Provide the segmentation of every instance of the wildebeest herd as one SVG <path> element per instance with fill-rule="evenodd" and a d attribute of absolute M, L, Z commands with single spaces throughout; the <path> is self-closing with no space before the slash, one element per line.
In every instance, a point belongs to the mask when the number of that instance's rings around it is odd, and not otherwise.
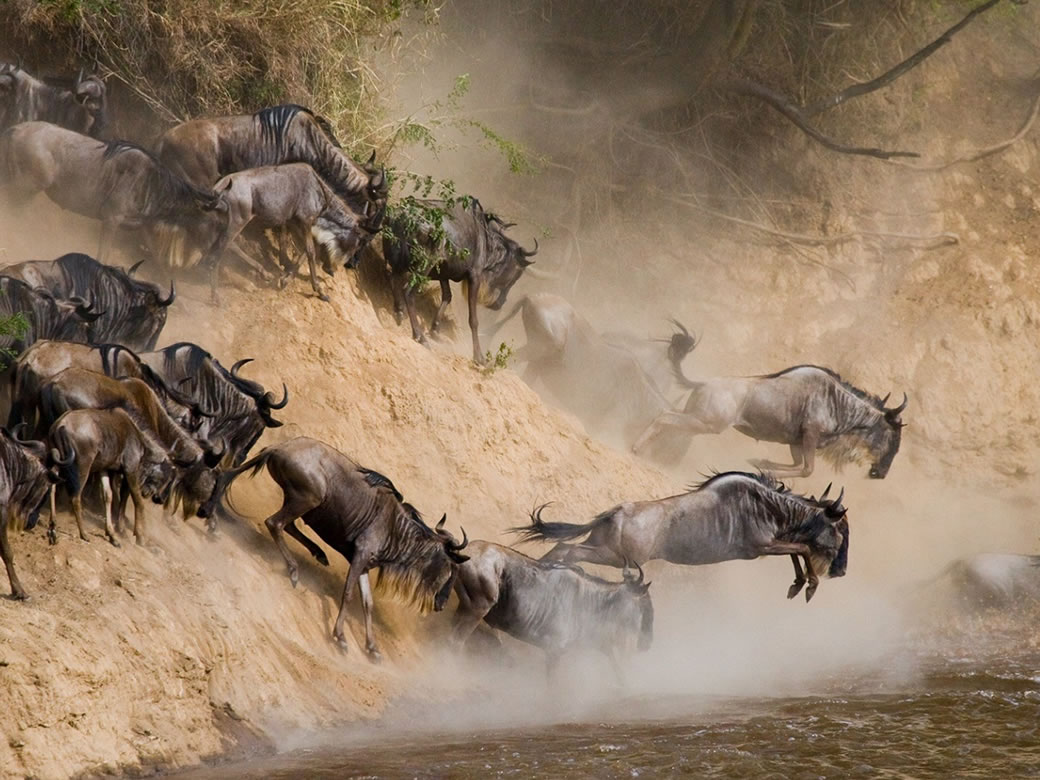
<path fill-rule="evenodd" d="M 456 538 L 441 521 L 432 528 L 389 479 L 319 441 L 300 437 L 248 454 L 290 399 L 240 375 L 248 357 L 226 368 L 201 346 L 184 342 L 156 348 L 177 291 L 135 278 L 136 265 L 126 270 L 108 264 L 117 242 L 136 238 L 172 274 L 194 258 L 210 275 L 211 293 L 217 295 L 221 257 L 228 251 L 262 270 L 264 266 L 235 244 L 240 235 L 257 240 L 267 256 L 270 229 L 277 233 L 279 283 L 296 274 L 286 239 L 307 255 L 311 287 L 323 298 L 316 266 L 352 265 L 359 250 L 382 232 L 384 258 L 398 316 L 406 308 L 415 340 L 424 341 L 409 278 L 417 246 L 440 258 L 427 275 L 439 282 L 443 299 L 430 329 L 436 331 L 451 299 L 450 282 L 466 281 L 474 360 L 482 361 L 477 304 L 499 310 L 534 255 L 506 234 L 510 225 L 473 199 L 432 204 L 445 210 L 444 236 L 388 213 L 389 180 L 373 158 L 360 165 L 344 152 L 326 120 L 297 105 L 263 108 L 255 114 L 190 121 L 167 130 L 154 153 L 133 143 L 97 138 L 107 125 L 105 84 L 95 77 L 78 76 L 70 90 L 48 87 L 16 65 L 0 65 L 0 163 L 5 199 L 13 209 L 41 191 L 63 208 L 101 221 L 99 259 L 76 252 L 51 261 L 28 260 L 0 269 L 0 315 L 23 314 L 29 327 L 0 340 L 15 356 L 0 381 L 9 414 L 0 443 L 0 548 L 15 599 L 28 595 L 17 578 L 8 530 L 32 530 L 49 496 L 48 539 L 57 542 L 56 507 L 66 494 L 82 540 L 89 540 L 83 501 L 96 500 L 109 542 L 118 546 L 128 499 L 134 504 L 134 538 L 144 538 L 144 499 L 204 520 L 212 530 L 229 512 L 224 499 L 236 477 L 265 468 L 284 493 L 282 507 L 265 521 L 296 587 L 299 568 L 284 535 L 298 542 L 323 566 L 327 554 L 295 524 L 300 519 L 350 563 L 332 638 L 345 648 L 345 612 L 356 589 L 364 609 L 367 652 L 380 657 L 373 633 L 370 570 L 379 570 L 378 585 L 426 609 L 439 610 L 457 593 L 453 637 L 462 645 L 482 622 L 546 650 L 551 667 L 567 649 L 600 649 L 616 664 L 630 650 L 650 646 L 654 611 L 641 565 L 654 559 L 692 566 L 769 555 L 790 556 L 796 576 L 786 595 L 812 598 L 821 577 L 844 575 L 850 540 L 843 492 L 805 497 L 786 488 L 774 475 L 810 476 L 817 450 L 839 463 L 869 460 L 871 477 L 884 478 L 899 447 L 905 399 L 897 406 L 853 386 L 825 367 L 797 366 L 768 376 L 691 381 L 681 367 L 698 340 L 677 320 L 675 332 L 654 342 L 623 333 L 598 334 L 564 299 L 546 294 L 525 296 L 504 322 L 521 310 L 528 342 L 518 351 L 528 382 L 543 384 L 591 428 L 613 425 L 631 448 L 677 464 L 694 434 L 718 432 L 730 426 L 756 439 L 789 444 L 792 465 L 760 461 L 761 473 L 720 472 L 681 496 L 615 505 L 586 524 L 544 521 L 540 507 L 518 531 L 524 539 L 557 543 L 539 560 L 495 543 Z M 603 580 L 576 566 L 580 561 L 622 568 L 621 582 Z"/>

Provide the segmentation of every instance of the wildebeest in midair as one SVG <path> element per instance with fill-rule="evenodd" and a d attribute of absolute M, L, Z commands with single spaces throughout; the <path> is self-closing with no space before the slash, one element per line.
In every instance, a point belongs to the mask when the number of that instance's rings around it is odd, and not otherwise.
<path fill-rule="evenodd" d="M 441 303 L 431 325 L 431 332 L 436 332 L 444 313 L 452 299 L 450 282 L 465 282 L 469 285 L 468 296 L 469 327 L 471 332 L 474 361 L 482 365 L 486 358 L 481 350 L 477 307 L 480 302 L 496 311 L 502 308 L 512 287 L 530 264 L 538 248 L 537 239 L 533 250 L 526 250 L 505 234 L 505 229 L 511 226 L 485 210 L 475 198 L 459 199 L 453 203 L 437 200 L 417 200 L 418 208 L 443 212 L 442 223 L 443 237 L 438 237 L 433 225 L 424 221 L 417 223 L 400 213 L 390 219 L 391 238 L 384 234 L 383 251 L 391 273 L 396 315 L 400 321 L 402 308 L 406 307 L 414 339 L 425 344 L 425 337 L 415 309 L 412 273 L 419 272 L 440 283 Z M 420 251 L 433 259 L 433 265 L 426 269 L 418 268 Z"/>
<path fill-rule="evenodd" d="M 7 318 L 20 314 L 24 316 L 28 326 L 21 334 L 0 334 L 0 347 L 19 353 L 40 339 L 64 340 L 85 343 L 89 340 L 89 328 L 101 315 L 92 304 L 79 299 L 69 300 L 57 300 L 48 290 L 32 287 L 19 279 L 0 275 L 0 318 Z"/>
<path fill-rule="evenodd" d="M 653 607 L 641 568 L 637 576 L 626 567 L 622 583 L 609 582 L 564 563 L 533 559 L 515 550 L 486 541 L 473 541 L 467 548 L 468 561 L 460 566 L 455 588 L 460 603 L 453 621 L 453 637 L 461 646 L 481 622 L 546 651 L 550 674 L 563 653 L 578 649 L 595 649 L 607 655 L 620 679 L 621 660 L 636 649 L 649 650 L 653 633 Z"/>
<path fill-rule="evenodd" d="M 49 122 L 75 132 L 97 138 L 107 124 L 106 109 L 107 103 L 106 88 L 101 79 L 94 75 L 84 76 L 82 69 L 69 89 L 49 85 L 33 77 L 18 64 L 0 64 L 0 131 L 16 124 L 32 121 Z"/>
<path fill-rule="evenodd" d="M 359 590 L 365 615 L 366 651 L 373 660 L 380 657 L 372 629 L 373 598 L 367 571 L 376 567 L 380 570 L 379 585 L 419 605 L 422 610 L 442 610 L 450 595 L 459 565 L 468 559 L 459 552 L 466 546 L 465 531 L 460 544 L 444 528 L 444 517 L 435 530 L 427 526 L 413 506 L 402 501 L 402 496 L 387 477 L 363 467 L 325 443 L 303 436 L 269 447 L 239 467 L 226 472 L 221 482 L 228 488 L 239 474 L 252 469 L 254 474 L 265 468 L 284 493 L 282 507 L 264 522 L 286 562 L 293 587 L 298 583 L 298 566 L 283 537 L 283 531 L 298 541 L 323 565 L 328 565 L 327 555 L 294 525 L 300 517 L 324 542 L 344 556 L 350 565 L 332 638 L 345 650 L 344 620 L 355 587 Z"/>
<path fill-rule="evenodd" d="M 133 278 L 134 273 L 144 260 L 126 270 L 101 263 L 88 255 L 80 253 L 68 253 L 52 261 L 27 261 L 0 269 L 6 275 L 21 279 L 33 286 L 45 288 L 59 298 L 81 298 L 92 302 L 100 315 L 89 328 L 89 340 L 94 344 L 119 343 L 136 350 L 153 350 L 166 321 L 168 308 L 175 301 L 176 293 L 172 280 L 167 295 L 154 283 Z"/>
<path fill-rule="evenodd" d="M 43 442 L 21 441 L 3 428 L 0 432 L 0 551 L 8 576 L 13 598 L 23 600 L 27 598 L 27 593 L 17 577 L 8 532 L 16 529 L 20 531 L 33 524 L 41 506 L 46 497 L 52 479 L 46 465 L 47 449 Z"/>
<path fill-rule="evenodd" d="M 203 263 L 211 268 L 211 293 L 215 298 L 221 257 L 229 246 L 249 264 L 253 261 L 232 245 L 235 239 L 247 226 L 280 229 L 280 263 L 285 271 L 282 283 L 297 269 L 298 263 L 290 271 L 285 251 L 284 232 L 288 230 L 297 243 L 303 246 L 308 259 L 311 287 L 321 300 L 328 301 L 317 280 L 316 255 L 320 246 L 334 264 L 342 263 L 355 255 L 377 232 L 383 216 L 381 211 L 371 217 L 352 211 L 308 163 L 299 163 L 249 169 L 222 177 L 214 187 L 228 205 L 228 221 L 218 227 L 218 234 Z"/>
<path fill-rule="evenodd" d="M 796 578 L 787 595 L 792 599 L 808 581 L 805 601 L 809 601 L 817 589 L 820 573 L 830 577 L 844 576 L 847 565 L 849 532 L 842 492 L 836 500 L 828 501 L 829 487 L 819 499 L 794 494 L 768 475 L 739 472 L 727 472 L 715 475 L 688 493 L 657 500 L 623 503 L 604 512 L 585 525 L 542 521 L 542 506 L 532 514 L 531 525 L 512 529 L 526 540 L 559 541 L 542 559 L 573 563 L 581 561 L 621 567 L 627 559 L 639 563 L 659 559 L 682 565 L 700 565 L 772 555 L 791 555 Z M 586 540 L 577 544 L 565 543 L 582 537 Z M 804 574 L 799 559 L 805 563 Z"/>
<path fill-rule="evenodd" d="M 888 395 L 883 399 L 853 386 L 831 370 L 813 365 L 799 365 L 768 376 L 719 378 L 696 382 L 680 375 L 683 383 L 692 390 L 683 410 L 665 412 L 650 424 L 632 448 L 638 454 L 662 431 L 671 428 L 690 434 L 719 433 L 729 427 L 757 440 L 782 443 L 790 446 L 793 464 L 785 464 L 764 460 L 752 461 L 752 465 L 778 475 L 807 477 L 812 474 L 816 451 L 838 466 L 870 458 L 869 477 L 881 479 L 885 477 L 900 446 L 903 426 L 901 414 L 908 404 L 905 392 L 901 405 L 887 408 Z"/>
<path fill-rule="evenodd" d="M 147 150 L 125 141 L 102 142 L 45 122 L 27 122 L 9 129 L 0 136 L 0 173 L 4 175 L 3 187 L 12 201 L 24 203 L 41 191 L 62 208 L 102 222 L 97 259 L 105 260 L 118 231 L 146 229 L 154 247 L 166 240 L 172 230 L 189 230 L 207 213 L 221 208 L 221 200 L 210 190 L 197 188 L 171 171 Z"/>

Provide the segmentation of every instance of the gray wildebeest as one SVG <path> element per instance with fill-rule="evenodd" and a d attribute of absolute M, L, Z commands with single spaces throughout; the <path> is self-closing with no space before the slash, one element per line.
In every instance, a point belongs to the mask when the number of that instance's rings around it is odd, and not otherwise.
<path fill-rule="evenodd" d="M 254 261 L 231 244 L 247 226 L 268 229 L 279 229 L 279 262 L 285 271 L 280 283 L 284 285 L 290 274 L 295 274 L 298 264 L 289 271 L 285 251 L 284 234 L 286 229 L 304 249 L 308 259 L 311 287 L 321 300 L 328 301 L 317 280 L 316 255 L 320 246 L 333 264 L 345 262 L 356 254 L 375 234 L 382 219 L 382 211 L 369 218 L 352 210 L 307 163 L 299 163 L 250 169 L 224 176 L 213 187 L 228 205 L 228 222 L 221 226 L 203 264 L 209 266 L 211 275 L 211 295 L 215 298 L 221 256 L 229 246 L 248 264 Z"/>
<path fill-rule="evenodd" d="M 197 188 L 172 172 L 147 150 L 125 141 L 102 142 L 48 123 L 28 122 L 9 129 L 0 136 L 0 171 L 4 176 L 4 189 L 15 203 L 24 202 L 41 192 L 64 209 L 101 222 L 98 258 L 104 260 L 118 231 L 147 229 L 153 242 L 172 231 L 189 230 L 199 222 L 205 213 L 224 208 L 219 198 L 211 191 Z"/>
<path fill-rule="evenodd" d="M 817 588 L 821 572 L 830 577 L 844 576 L 847 564 L 849 531 L 841 493 L 836 500 L 827 501 L 828 489 L 819 500 L 795 494 L 767 475 L 727 471 L 714 476 L 687 493 L 658 500 L 624 503 L 602 513 L 585 525 L 542 521 L 542 506 L 532 514 L 531 525 L 512 529 L 526 540 L 560 541 L 542 558 L 572 563 L 581 561 L 621 567 L 628 558 L 637 563 L 660 559 L 683 565 L 702 565 L 731 560 L 750 560 L 766 555 L 791 555 L 796 578 L 787 595 L 792 599 L 808 581 L 806 601 L 811 599 Z M 587 536 L 580 544 L 564 543 Z M 798 558 L 805 562 L 804 574 Z"/>
<path fill-rule="evenodd" d="M 364 610 L 367 654 L 376 661 L 380 658 L 372 627 L 373 598 L 367 571 L 380 568 L 379 586 L 416 603 L 422 611 L 441 610 L 449 598 L 459 565 L 468 559 L 458 552 L 467 545 L 464 531 L 462 543 L 457 543 L 444 528 L 444 517 L 434 530 L 425 524 L 414 507 L 406 503 L 387 477 L 362 467 L 332 447 L 314 439 L 299 437 L 265 449 L 257 456 L 222 476 L 225 490 L 240 473 L 252 469 L 255 474 L 265 467 L 284 493 L 283 505 L 264 522 L 285 560 L 293 587 L 298 583 L 298 566 L 284 539 L 283 531 L 301 543 L 322 565 L 328 565 L 327 555 L 295 526 L 299 517 L 325 542 L 348 560 L 349 569 L 332 638 L 345 650 L 344 622 L 354 588 L 359 590 Z"/>
<path fill-rule="evenodd" d="M 622 583 L 609 582 L 589 574 L 575 566 L 531 558 L 510 548 L 484 541 L 473 541 L 467 549 L 468 561 L 461 565 L 455 585 L 459 606 L 453 620 L 453 639 L 462 646 L 482 620 L 489 626 L 546 651 L 550 674 L 562 655 L 573 649 L 595 649 L 606 655 L 621 679 L 621 660 L 637 649 L 648 650 L 653 638 L 653 605 L 640 568 L 637 577 L 626 568 Z"/>
<path fill-rule="evenodd" d="M 0 347 L 19 353 L 38 340 L 47 339 L 70 341 L 85 343 L 89 341 L 89 328 L 103 314 L 95 311 L 93 305 L 80 299 L 58 300 L 46 289 L 32 287 L 21 280 L 6 276 L 0 276 L 0 317 L 8 318 L 19 314 L 23 315 L 29 327 L 19 334 L 0 334 Z"/>
<path fill-rule="evenodd" d="M 900 416 L 907 404 L 906 393 L 899 407 L 885 407 L 889 395 L 883 399 L 853 386 L 831 370 L 814 365 L 799 365 L 771 375 L 741 378 L 718 378 L 697 382 L 680 375 L 683 383 L 692 390 L 683 411 L 666 411 L 650 424 L 632 448 L 637 454 L 662 431 L 672 427 L 688 434 L 719 433 L 729 427 L 757 440 L 782 443 L 790 446 L 793 464 L 784 464 L 766 460 L 750 461 L 754 466 L 780 476 L 808 476 L 812 474 L 817 450 L 837 467 L 870 458 L 869 477 L 880 479 L 885 477 L 900 446 L 903 423 Z"/>
<path fill-rule="evenodd" d="M 478 302 L 497 312 L 504 305 L 509 291 L 532 261 L 539 247 L 535 239 L 535 250 L 527 251 L 504 233 L 505 229 L 511 226 L 485 210 L 475 198 L 464 198 L 452 203 L 434 200 L 415 201 L 422 208 L 443 212 L 441 231 L 436 231 L 431 224 L 416 221 L 399 214 L 390 220 L 389 227 L 393 237 L 383 236 L 384 255 L 390 269 L 395 305 L 395 313 L 400 323 L 402 306 L 407 309 L 414 339 L 425 344 L 425 337 L 415 308 L 413 274 L 418 273 L 440 283 L 441 303 L 431 325 L 431 332 L 436 332 L 444 313 L 452 299 L 450 282 L 466 282 L 468 286 L 468 309 L 474 361 L 483 365 L 485 357 L 481 350 L 477 312 Z M 425 270 L 416 245 L 423 255 L 433 259 L 433 264 Z"/>
<path fill-rule="evenodd" d="M 42 442 L 22 442 L 4 428 L 0 433 L 0 509 L 0 554 L 6 567 L 13 598 L 19 600 L 27 599 L 27 595 L 16 574 L 9 538 L 9 531 L 22 530 L 35 524 L 40 507 L 46 497 L 52 479 L 45 465 L 47 454 L 46 445 Z"/>
<path fill-rule="evenodd" d="M 100 473 L 105 503 L 105 532 L 112 545 L 120 547 L 113 525 L 113 496 L 111 478 L 121 475 L 127 483 L 135 509 L 134 534 L 137 542 L 141 543 L 143 536 L 144 499 L 162 495 L 174 478 L 174 468 L 164 448 L 147 431 L 147 423 L 128 410 L 116 408 L 106 410 L 82 409 L 65 412 L 52 426 L 48 437 L 53 446 L 51 457 L 71 498 L 80 538 L 89 541 L 83 526 L 82 493 L 88 478 L 93 474 Z M 52 485 L 50 497 L 50 520 L 48 536 L 53 544 L 56 540 L 56 510 L 55 489 Z"/>
<path fill-rule="evenodd" d="M 550 293 L 525 295 L 508 315 L 497 323 L 490 336 L 520 311 L 525 332 L 525 343 L 514 352 L 514 359 L 527 363 L 522 378 L 534 388 L 544 387 L 553 401 L 577 416 L 591 434 L 630 446 L 650 423 L 674 406 L 664 387 L 659 386 L 647 369 L 668 376 L 670 359 L 677 365 L 697 344 L 684 328 L 667 341 L 667 349 L 634 337 L 623 339 L 615 334 L 612 341 L 598 334 L 587 320 L 564 298 Z M 670 434 L 657 440 L 649 454 L 655 461 L 669 465 L 677 465 L 689 447 L 689 436 Z"/>
<path fill-rule="evenodd" d="M 176 293 L 172 280 L 167 295 L 155 284 L 133 278 L 133 274 L 144 260 L 127 270 L 101 263 L 88 255 L 80 253 L 68 253 L 52 261 L 26 261 L 0 269 L 4 275 L 21 279 L 35 287 L 43 287 L 59 298 L 90 300 L 100 315 L 89 327 L 89 341 L 94 344 L 111 343 L 121 344 L 135 350 L 153 350 L 166 321 L 168 308 L 175 301 Z"/>
<path fill-rule="evenodd" d="M 328 122 L 307 109 L 297 105 L 283 105 L 260 110 L 254 114 L 192 120 L 171 128 L 160 139 L 158 153 L 161 160 L 196 186 L 210 188 L 223 176 L 248 169 L 292 163 L 308 163 L 357 214 L 377 214 L 387 200 L 388 183 L 384 172 L 373 165 L 374 156 L 362 167 L 341 150 Z"/>
<path fill-rule="evenodd" d="M 938 583 L 948 579 L 956 598 L 968 609 L 1004 608 L 1040 604 L 1040 556 L 1016 554 L 984 553 L 960 559 L 948 566 L 932 583 Z"/>
<path fill-rule="evenodd" d="M 49 85 L 35 78 L 16 64 L 0 64 L 0 131 L 17 124 L 32 121 L 45 121 L 91 137 L 98 137 L 107 123 L 106 112 L 107 103 L 106 86 L 96 75 L 84 76 L 81 70 L 69 89 Z"/>

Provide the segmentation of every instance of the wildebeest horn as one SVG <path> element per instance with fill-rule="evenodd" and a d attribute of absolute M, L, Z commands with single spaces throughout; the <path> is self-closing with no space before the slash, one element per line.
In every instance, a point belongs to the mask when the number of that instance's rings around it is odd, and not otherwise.
<path fill-rule="evenodd" d="M 175 282 L 171 279 L 169 294 L 166 299 L 159 299 L 159 305 L 166 307 L 171 306 L 176 297 Z"/>
<path fill-rule="evenodd" d="M 461 551 L 463 549 L 468 545 L 468 537 L 464 527 L 460 527 L 463 538 L 461 543 L 448 542 L 447 545 L 449 549 L 455 552 Z"/>
<path fill-rule="evenodd" d="M 146 261 L 142 259 L 136 263 L 131 266 L 127 271 L 127 276 L 133 277 L 138 268 Z"/>
<path fill-rule="evenodd" d="M 827 496 L 828 496 L 833 484 L 832 482 L 827 485 L 824 491 L 821 495 L 819 500 L 822 501 L 826 500 Z"/>
<path fill-rule="evenodd" d="M 446 521 L 446 513 L 444 513 L 439 521 L 436 526 L 436 531 L 442 531 L 445 525 Z"/>
<path fill-rule="evenodd" d="M 675 327 L 679 329 L 684 336 L 690 337 L 690 334 L 686 327 L 679 321 L 675 318 L 670 318 L 669 320 Z M 694 336 L 694 342 L 696 339 Z"/>
<path fill-rule="evenodd" d="M 369 182 L 369 187 L 376 190 L 380 189 L 385 183 L 385 169 L 381 169 L 378 173 L 371 175 Z"/>
<path fill-rule="evenodd" d="M 273 399 L 273 394 L 270 392 L 265 393 L 264 398 L 270 409 L 278 410 L 284 408 L 288 402 L 289 396 L 287 388 L 283 381 L 283 397 L 281 401 L 276 403 Z"/>
<path fill-rule="evenodd" d="M 230 370 L 230 375 L 238 379 L 238 373 L 237 373 L 241 366 L 253 361 L 253 358 L 247 358 L 236 361 L 232 366 Z"/>
<path fill-rule="evenodd" d="M 522 247 L 519 248 L 524 257 L 531 257 L 537 254 L 539 247 L 537 237 L 534 240 L 535 245 L 534 249 L 530 251 L 526 250 Z"/>
<path fill-rule="evenodd" d="M 370 166 L 374 164 L 376 157 L 376 152 L 377 151 L 373 150 L 369 158 L 365 164 Z"/>
<path fill-rule="evenodd" d="M 891 393 L 887 393 L 885 397 L 881 399 L 881 406 L 884 407 L 890 397 Z"/>
<path fill-rule="evenodd" d="M 842 501 L 844 494 L 844 487 L 843 487 L 837 498 L 832 502 L 829 505 L 825 511 L 830 517 L 839 517 L 845 514 L 846 510 L 842 505 Z"/>
<path fill-rule="evenodd" d="M 904 391 L 904 397 L 902 403 L 897 407 L 885 410 L 885 415 L 890 418 L 895 418 L 905 409 L 908 403 L 908 396 Z"/>
<path fill-rule="evenodd" d="M 94 302 L 88 303 L 77 303 L 75 310 L 77 315 L 84 321 L 89 323 L 94 322 L 101 318 L 106 313 L 105 311 L 97 312 L 94 311 Z"/>

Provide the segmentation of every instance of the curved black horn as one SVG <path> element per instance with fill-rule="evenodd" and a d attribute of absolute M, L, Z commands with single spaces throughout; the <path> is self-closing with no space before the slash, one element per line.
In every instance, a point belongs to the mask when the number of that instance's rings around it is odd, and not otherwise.
<path fill-rule="evenodd" d="M 253 358 L 246 358 L 237 361 L 233 364 L 230 370 L 230 375 L 238 379 L 238 371 L 240 367 L 254 360 Z"/>
<path fill-rule="evenodd" d="M 448 542 L 447 545 L 449 549 L 456 552 L 460 551 L 465 548 L 468 544 L 468 537 L 464 527 L 460 527 L 462 532 L 463 539 L 461 543 L 456 544 L 452 542 Z"/>
<path fill-rule="evenodd" d="M 819 501 L 825 501 L 832 487 L 833 482 L 829 482 L 827 486 L 824 491 L 821 495 Z"/>
<path fill-rule="evenodd" d="M 891 393 L 887 393 L 885 397 L 881 399 L 880 406 L 884 407 L 891 395 Z"/>
<path fill-rule="evenodd" d="M 136 263 L 131 266 L 126 272 L 128 276 L 133 277 L 138 268 L 146 261 L 142 259 Z"/>
<path fill-rule="evenodd" d="M 685 326 L 679 321 L 675 318 L 670 318 L 670 322 L 677 328 L 681 331 L 684 336 L 691 337 L 689 332 Z M 696 341 L 696 337 L 692 337 L 695 341 Z"/>
<path fill-rule="evenodd" d="M 278 410 L 284 408 L 288 402 L 289 396 L 287 388 L 283 381 L 283 397 L 281 401 L 277 403 L 273 401 L 273 395 L 271 392 L 265 393 L 264 398 L 270 409 Z"/>
<path fill-rule="evenodd" d="M 892 409 L 886 409 L 885 414 L 890 417 L 897 417 L 906 407 L 908 403 L 908 396 L 904 391 L 904 397 L 902 402 L 899 406 Z"/>
<path fill-rule="evenodd" d="M 439 521 L 436 526 L 436 530 L 439 531 L 443 530 L 444 526 L 446 522 L 446 513 L 444 513 Z"/>
<path fill-rule="evenodd" d="M 76 304 L 75 311 L 78 316 L 84 321 L 90 323 L 94 322 L 101 318 L 106 313 L 105 311 L 97 312 L 94 311 L 94 301 L 87 304 Z"/>
<path fill-rule="evenodd" d="M 844 494 L 844 487 L 843 487 L 836 499 L 830 505 L 832 510 L 842 509 L 842 501 Z"/>
<path fill-rule="evenodd" d="M 171 282 L 168 297 L 165 299 L 159 299 L 159 305 L 166 307 L 171 306 L 176 297 L 175 283 L 171 278 Z"/>
<path fill-rule="evenodd" d="M 535 246 L 533 250 L 529 251 L 520 246 L 521 253 L 526 257 L 531 257 L 537 254 L 539 247 L 537 237 L 534 240 Z"/>

